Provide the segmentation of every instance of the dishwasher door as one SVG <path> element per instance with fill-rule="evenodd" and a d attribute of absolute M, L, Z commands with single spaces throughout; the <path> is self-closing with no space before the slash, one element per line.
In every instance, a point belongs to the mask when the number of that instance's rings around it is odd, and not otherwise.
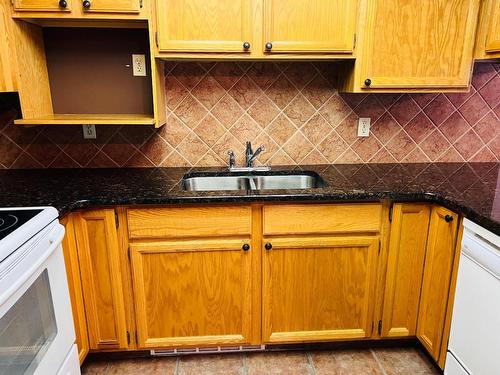
<path fill-rule="evenodd" d="M 465 225 L 456 291 L 448 353 L 448 360 L 452 357 L 456 360 L 447 361 L 445 369 L 445 375 L 454 375 L 467 373 L 473 375 L 499 375 L 500 365 L 500 238 L 469 221 L 464 221 Z M 463 369 L 457 368 L 458 363 Z"/>

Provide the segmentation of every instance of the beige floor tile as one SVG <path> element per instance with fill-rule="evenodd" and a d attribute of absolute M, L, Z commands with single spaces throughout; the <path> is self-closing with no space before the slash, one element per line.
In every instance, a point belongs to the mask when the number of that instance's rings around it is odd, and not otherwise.
<path fill-rule="evenodd" d="M 247 365 L 248 375 L 312 375 L 314 372 L 308 361 L 306 354 L 302 352 L 289 352 L 287 353 L 271 353 L 251 354 L 247 355 Z"/>
<path fill-rule="evenodd" d="M 81 369 L 82 375 L 106 375 L 106 372 L 109 366 L 109 362 L 105 361 L 98 361 L 94 362 L 85 362 Z"/>
<path fill-rule="evenodd" d="M 146 358 L 142 359 L 135 359 L 125 360 L 111 361 L 106 375 L 174 375 L 177 363 L 177 358 Z"/>
<path fill-rule="evenodd" d="M 384 349 L 375 349 L 373 350 L 376 356 L 388 375 L 438 375 L 440 373 L 420 350 L 413 348 L 386 348 Z"/>
<path fill-rule="evenodd" d="M 245 371 L 244 370 L 243 356 L 240 354 L 225 354 L 223 355 L 197 355 L 182 357 L 180 357 L 177 375 L 244 375 Z"/>
<path fill-rule="evenodd" d="M 370 350 L 338 350 L 333 351 L 320 351 L 310 353 L 313 364 L 317 375 L 383 375 L 377 362 Z"/>

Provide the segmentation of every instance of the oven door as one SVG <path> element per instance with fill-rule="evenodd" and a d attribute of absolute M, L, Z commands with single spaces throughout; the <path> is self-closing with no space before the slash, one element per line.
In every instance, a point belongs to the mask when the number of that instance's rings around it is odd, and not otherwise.
<path fill-rule="evenodd" d="M 69 353 L 75 341 L 75 337 L 65 268 L 61 243 L 65 229 L 56 221 L 17 250 L 0 264 L 0 375 L 33 374 L 56 374 Z"/>

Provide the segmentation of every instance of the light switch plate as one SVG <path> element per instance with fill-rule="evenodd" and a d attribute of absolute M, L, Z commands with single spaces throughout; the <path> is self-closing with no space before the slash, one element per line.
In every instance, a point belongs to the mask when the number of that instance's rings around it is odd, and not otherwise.
<path fill-rule="evenodd" d="M 95 139 L 97 138 L 96 129 L 95 125 L 84 125 L 82 126 L 83 130 L 83 135 L 84 139 Z"/>
<path fill-rule="evenodd" d="M 145 55 L 143 54 L 132 54 L 133 75 L 136 76 L 146 76 L 146 62 Z"/>
<path fill-rule="evenodd" d="M 369 137 L 370 133 L 371 118 L 359 118 L 358 125 L 358 137 Z"/>

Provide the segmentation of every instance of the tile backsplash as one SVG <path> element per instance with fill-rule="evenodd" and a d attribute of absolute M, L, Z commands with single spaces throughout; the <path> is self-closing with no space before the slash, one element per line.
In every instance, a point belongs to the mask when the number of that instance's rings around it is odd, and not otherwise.
<path fill-rule="evenodd" d="M 83 140 L 81 126 L 55 126 L 24 128 L 12 125 L 15 112 L 0 113 L 0 168 L 117 167 L 188 166 L 219 166 L 227 164 L 227 150 L 233 150 L 241 164 L 245 140 L 251 140 L 255 147 L 263 144 L 267 151 L 258 159 L 271 165 L 298 164 L 354 163 L 500 161 L 500 63 L 476 63 L 470 94 L 339 94 L 337 90 L 337 65 L 333 62 L 258 63 L 240 62 L 199 63 L 193 62 L 168 62 L 165 70 L 167 110 L 167 124 L 161 128 L 130 126 L 98 126 L 96 140 Z M 371 137 L 357 138 L 357 121 L 359 117 L 372 117 Z"/>

